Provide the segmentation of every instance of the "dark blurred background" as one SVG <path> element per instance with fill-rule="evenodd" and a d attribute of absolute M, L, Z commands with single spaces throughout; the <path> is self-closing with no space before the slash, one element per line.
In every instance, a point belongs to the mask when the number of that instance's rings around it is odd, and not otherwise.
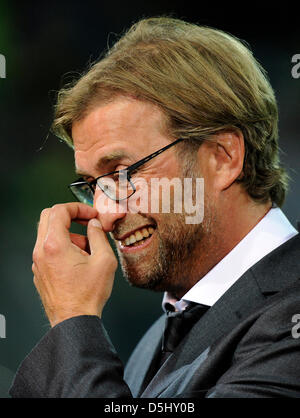
<path fill-rule="evenodd" d="M 21 361 L 49 328 L 38 296 L 32 283 L 31 256 L 36 236 L 36 226 L 41 210 L 56 203 L 73 200 L 66 187 L 74 178 L 74 166 L 72 150 L 48 133 L 52 118 L 52 110 L 56 91 L 75 74 L 82 72 L 88 63 L 97 59 L 101 52 L 116 39 L 116 35 L 140 18 L 163 14 L 222 29 L 231 33 L 249 43 L 256 57 L 267 71 L 277 96 L 280 112 L 280 135 L 281 159 L 292 178 L 289 195 L 284 206 L 285 213 L 294 225 L 299 219 L 300 141 L 299 105 L 300 101 L 300 80 L 292 77 L 292 56 L 300 53 L 300 24 L 299 15 L 292 5 L 281 2 L 268 6 L 263 2 L 259 5 L 241 2 L 239 6 L 224 1 L 222 6 L 214 2 L 163 1 L 147 0 L 138 2 L 122 1 L 26 1 L 0 0 L 0 53 L 6 57 L 6 79 L 0 79 L 1 197 L 1 242 L 0 313 L 6 317 L 6 338 L 0 339 L 0 397 Z M 119 271 L 112 297 L 104 310 L 104 323 L 121 358 L 125 362 L 137 342 L 147 328 L 161 313 L 161 295 L 129 287 Z"/>

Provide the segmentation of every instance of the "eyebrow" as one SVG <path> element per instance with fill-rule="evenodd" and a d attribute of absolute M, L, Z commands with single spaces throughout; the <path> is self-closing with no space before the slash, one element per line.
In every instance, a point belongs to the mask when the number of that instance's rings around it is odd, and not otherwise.
<path fill-rule="evenodd" d="M 124 151 L 120 150 L 116 150 L 104 156 L 99 159 L 96 165 L 97 169 L 102 169 L 107 166 L 113 162 L 118 161 L 125 158 L 129 158 L 129 155 Z M 76 168 L 76 174 L 82 176 L 89 176 L 89 174 L 78 168 Z"/>

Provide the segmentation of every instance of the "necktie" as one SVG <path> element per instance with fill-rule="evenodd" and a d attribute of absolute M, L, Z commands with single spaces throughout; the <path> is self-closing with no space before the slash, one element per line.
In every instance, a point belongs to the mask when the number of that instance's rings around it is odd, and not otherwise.
<path fill-rule="evenodd" d="M 173 352 L 180 342 L 190 330 L 192 327 L 209 308 L 209 306 L 198 304 L 192 302 L 184 311 L 180 312 L 168 312 L 167 315 L 165 329 L 163 336 L 162 343 L 162 348 L 161 355 L 159 361 L 159 368 L 164 363 L 169 356 Z"/>

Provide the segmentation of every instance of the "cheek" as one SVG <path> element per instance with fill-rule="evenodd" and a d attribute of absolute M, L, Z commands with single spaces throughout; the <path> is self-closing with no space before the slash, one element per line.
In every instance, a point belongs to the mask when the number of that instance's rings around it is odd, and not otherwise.
<path fill-rule="evenodd" d="M 218 189 L 215 184 L 214 179 L 210 179 L 204 178 L 204 193 L 205 201 L 212 204 L 217 201 L 218 197 Z"/>
<path fill-rule="evenodd" d="M 152 177 L 147 178 L 145 177 L 134 180 L 134 184 L 136 191 L 132 197 L 128 201 L 128 208 L 131 213 L 135 213 L 139 212 L 155 216 L 160 215 L 174 215 L 174 213 L 181 213 L 184 206 L 183 200 L 184 190 L 183 178 L 156 178 Z"/>

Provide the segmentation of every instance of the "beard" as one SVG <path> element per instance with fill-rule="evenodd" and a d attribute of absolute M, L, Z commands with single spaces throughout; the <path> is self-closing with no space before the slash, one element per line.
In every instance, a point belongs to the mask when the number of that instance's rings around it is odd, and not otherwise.
<path fill-rule="evenodd" d="M 124 254 L 121 250 L 117 248 L 123 273 L 129 284 L 135 287 L 157 291 L 167 291 L 178 297 L 184 295 L 206 272 L 201 272 L 201 265 L 206 265 L 206 260 L 209 249 L 214 239 L 212 226 L 216 223 L 216 214 L 212 206 L 206 203 L 203 222 L 199 224 L 186 224 L 185 219 L 185 214 L 161 214 L 156 217 L 142 214 L 131 215 L 134 217 L 143 217 L 149 223 L 157 225 L 154 232 L 153 240 L 148 247 L 140 253 Z M 132 225 L 136 224 L 137 220 L 133 221 Z"/>

